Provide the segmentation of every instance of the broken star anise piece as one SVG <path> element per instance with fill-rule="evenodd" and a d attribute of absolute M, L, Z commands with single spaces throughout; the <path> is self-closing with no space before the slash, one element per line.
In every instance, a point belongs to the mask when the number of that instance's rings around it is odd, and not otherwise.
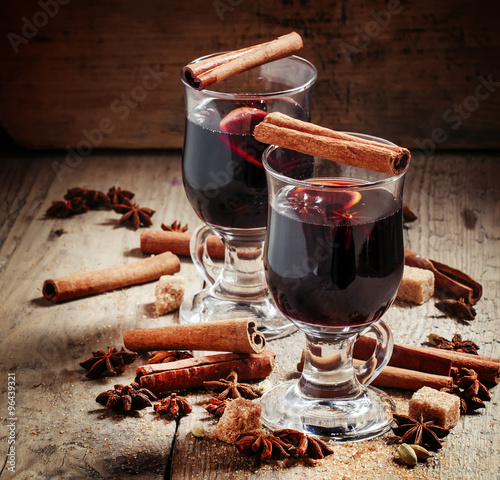
<path fill-rule="evenodd" d="M 392 427 L 394 434 L 399 437 L 398 443 L 404 443 L 425 446 L 433 450 L 437 450 L 441 448 L 442 444 L 440 440 L 449 434 L 449 429 L 444 428 L 434 424 L 432 421 L 424 422 L 422 416 L 417 420 L 404 415 L 393 414 L 393 417 L 398 427 Z"/>
<path fill-rule="evenodd" d="M 220 400 L 216 398 L 210 398 L 209 400 L 209 404 L 204 407 L 206 411 L 214 415 L 215 417 L 220 418 L 223 414 L 227 405 L 227 403 L 231 401 L 231 399 Z"/>
<path fill-rule="evenodd" d="M 51 206 L 47 210 L 44 214 L 49 217 L 63 218 L 78 214 L 86 213 L 89 209 L 87 205 L 85 200 L 79 197 L 75 197 L 67 200 L 59 201 L 53 201 Z"/>
<path fill-rule="evenodd" d="M 127 190 L 122 190 L 120 187 L 116 188 L 113 185 L 108 191 L 107 196 L 112 206 L 113 205 L 123 204 L 130 200 L 136 195 L 132 192 Z"/>
<path fill-rule="evenodd" d="M 480 347 L 474 342 L 470 340 L 463 340 L 460 334 L 453 335 L 452 339 L 448 340 L 440 336 L 435 334 L 428 335 L 428 338 L 430 343 L 437 348 L 441 349 L 450 350 L 471 354 L 478 355 L 477 351 Z"/>
<path fill-rule="evenodd" d="M 85 202 L 85 203 L 89 209 L 108 208 L 110 203 L 108 196 L 103 192 L 95 190 L 78 187 L 74 187 L 69 189 L 68 189 L 66 195 L 65 193 L 64 199 L 69 200 L 73 199 L 78 198 Z"/>
<path fill-rule="evenodd" d="M 160 404 L 155 404 L 153 408 L 155 412 L 161 415 L 165 415 L 173 417 L 178 418 L 185 416 L 192 412 L 192 408 L 188 401 L 185 397 L 172 393 L 170 396 L 160 400 Z"/>
<path fill-rule="evenodd" d="M 221 379 L 218 381 L 206 381 L 202 384 L 209 390 L 219 393 L 217 397 L 218 400 L 232 399 L 242 397 L 248 399 L 254 399 L 260 396 L 256 389 L 249 384 L 241 383 L 238 382 L 238 374 L 233 370 L 226 379 Z"/>
<path fill-rule="evenodd" d="M 465 302 L 463 298 L 458 300 L 454 299 L 445 299 L 435 303 L 435 307 L 446 315 L 450 317 L 455 317 L 463 320 L 472 321 L 476 317 L 476 312 L 472 305 Z"/>
<path fill-rule="evenodd" d="M 175 221 L 169 226 L 162 223 L 161 225 L 161 229 L 165 231 L 177 232 L 181 232 L 182 233 L 187 231 L 188 229 L 188 225 L 186 224 L 183 226 L 181 226 L 181 222 Z"/>
<path fill-rule="evenodd" d="M 416 221 L 418 218 L 414 212 L 408 207 L 405 205 L 403 205 L 402 214 L 403 212 L 403 219 L 404 223 L 410 223 Z"/>
<path fill-rule="evenodd" d="M 188 351 L 176 350 L 169 350 L 171 351 L 161 350 L 163 351 L 158 351 L 153 354 L 148 360 L 148 364 L 152 364 L 167 363 L 193 357 L 192 353 Z"/>
<path fill-rule="evenodd" d="M 290 453 L 294 451 L 293 445 L 271 434 L 255 433 L 242 433 L 239 436 L 235 444 L 240 453 L 247 456 L 258 455 L 261 461 L 267 462 L 271 460 L 281 460 L 290 457 Z"/>
<path fill-rule="evenodd" d="M 295 447 L 296 455 L 299 457 L 306 457 L 314 459 L 321 459 L 329 455 L 333 454 L 333 450 L 324 442 L 318 438 L 306 435 L 296 430 L 290 429 L 283 429 L 279 430 L 273 431 L 273 435 L 276 436 L 286 442 L 291 444 Z"/>
<path fill-rule="evenodd" d="M 86 375 L 88 378 L 95 379 L 105 376 L 115 376 L 122 373 L 126 369 L 127 365 L 133 363 L 139 354 L 125 351 L 123 347 L 120 351 L 112 347 L 108 347 L 108 352 L 101 350 L 92 353 L 93 356 L 79 365 L 88 371 Z"/>
<path fill-rule="evenodd" d="M 118 224 L 123 225 L 121 224 L 130 223 L 137 229 L 142 225 L 148 227 L 152 225 L 151 218 L 155 212 L 155 211 L 149 208 L 144 207 L 140 207 L 125 198 L 126 202 L 121 204 L 112 205 L 112 209 L 117 213 L 122 214 L 122 217 L 118 220 Z"/>
<path fill-rule="evenodd" d="M 128 412 L 139 410 L 152 405 L 151 400 L 157 400 L 156 396 L 146 388 L 142 388 L 135 382 L 133 382 L 129 385 L 123 385 L 119 384 L 115 385 L 113 390 L 108 390 L 100 394 L 96 397 L 96 401 L 110 410 Z"/>
<path fill-rule="evenodd" d="M 455 378 L 453 387 L 447 392 L 457 395 L 461 401 L 461 413 L 470 413 L 480 408 L 485 408 L 484 401 L 491 401 L 491 396 L 487 387 L 480 382 L 479 382 L 477 373 L 473 369 L 461 368 Z"/>

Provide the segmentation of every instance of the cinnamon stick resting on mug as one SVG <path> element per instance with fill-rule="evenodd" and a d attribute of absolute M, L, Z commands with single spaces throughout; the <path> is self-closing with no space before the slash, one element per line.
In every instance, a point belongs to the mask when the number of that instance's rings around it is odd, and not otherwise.
<path fill-rule="evenodd" d="M 141 388 L 146 388 L 156 394 L 177 390 L 197 388 L 203 386 L 203 382 L 217 380 L 225 378 L 233 371 L 237 372 L 239 380 L 250 380 L 267 378 L 274 368 L 275 354 L 271 350 L 267 350 L 258 354 L 245 354 L 229 353 L 191 358 L 168 363 L 148 365 L 137 368 L 135 381 L 140 384 Z"/>
<path fill-rule="evenodd" d="M 151 230 L 142 230 L 140 238 L 140 248 L 143 253 L 160 253 L 169 251 L 177 255 L 190 256 L 190 245 L 191 233 L 185 232 L 179 232 Z M 213 258 L 224 258 L 225 254 L 224 246 L 221 240 L 215 235 L 208 237 L 207 246 L 208 254 Z"/>
<path fill-rule="evenodd" d="M 267 115 L 262 122 L 257 125 L 254 130 L 254 136 L 258 141 L 297 151 L 303 153 L 354 166 L 391 175 L 399 175 L 408 167 L 411 155 L 408 149 L 401 147 L 380 143 L 336 131 L 307 122 L 298 120 L 281 113 L 274 112 Z"/>
<path fill-rule="evenodd" d="M 178 257 L 170 252 L 165 253 L 129 263 L 90 272 L 81 273 L 45 280 L 43 287 L 43 296 L 55 303 L 107 291 L 132 285 L 144 283 L 159 279 L 162 275 L 171 275 L 180 271 L 180 261 Z"/>
<path fill-rule="evenodd" d="M 299 34 L 294 31 L 268 42 L 210 57 L 188 65 L 184 67 L 182 72 L 184 80 L 192 87 L 201 90 L 211 85 L 242 72 L 263 64 L 299 53 L 302 49 L 303 45 L 302 39 Z"/>
<path fill-rule="evenodd" d="M 234 319 L 214 321 L 203 323 L 174 325 L 163 327 L 128 330 L 124 332 L 123 337 L 124 344 L 127 349 L 138 353 L 161 350 L 191 350 L 222 351 L 238 353 L 262 353 L 267 345 L 264 335 L 258 331 L 254 320 L 242 318 Z"/>

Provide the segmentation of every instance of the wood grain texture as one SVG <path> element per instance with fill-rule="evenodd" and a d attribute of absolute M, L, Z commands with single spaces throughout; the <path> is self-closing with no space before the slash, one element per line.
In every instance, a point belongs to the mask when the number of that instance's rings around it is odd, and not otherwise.
<path fill-rule="evenodd" d="M 153 318 L 154 284 L 146 284 L 54 305 L 42 298 L 41 285 L 50 276 L 95 269 L 139 259 L 140 232 L 115 225 L 117 215 L 109 211 L 91 212 L 64 220 L 43 218 L 50 201 L 61 198 L 68 187 L 81 186 L 105 190 L 114 185 L 135 191 L 137 203 L 155 209 L 154 226 L 179 220 L 192 230 L 200 223 L 183 194 L 179 153 L 97 153 L 69 171 L 59 181 L 52 164 L 64 160 L 64 154 L 15 156 L 4 160 L 0 186 L 3 208 L 0 212 L 0 278 L 2 333 L 0 344 L 0 370 L 16 375 L 17 451 L 16 479 L 47 478 L 135 478 L 143 480 L 176 479 L 331 479 L 333 473 L 341 478 L 374 479 L 493 480 L 500 467 L 500 387 L 491 388 L 492 400 L 480 414 L 463 417 L 445 441 L 443 449 L 424 465 L 408 470 L 394 462 L 395 446 L 387 444 L 387 437 L 365 442 L 335 446 L 335 455 L 312 466 L 299 462 L 283 468 L 238 456 L 234 447 L 207 437 L 199 439 L 190 434 L 194 422 L 201 421 L 210 433 L 216 424 L 203 407 L 211 395 L 201 389 L 187 394 L 194 412 L 177 423 L 155 417 L 151 408 L 129 417 L 109 413 L 94 401 L 97 395 L 117 383 L 128 383 L 133 380 L 136 366 L 147 359 L 142 356 L 119 377 L 88 381 L 78 363 L 87 359 L 94 350 L 122 344 L 122 333 L 128 329 L 177 323 L 177 314 Z M 421 306 L 394 305 L 385 316 L 398 343 L 421 345 L 430 331 L 448 337 L 457 332 L 481 345 L 480 354 L 500 358 L 500 346 L 497 338 L 500 289 L 500 175 L 497 155 L 468 152 L 458 154 L 440 153 L 430 157 L 416 156 L 406 181 L 405 201 L 419 218 L 405 230 L 407 247 L 463 270 L 483 283 L 484 295 L 477 305 L 477 318 L 468 324 L 444 317 L 433 305 L 432 300 Z M 273 384 L 296 376 L 295 367 L 303 347 L 303 335 L 299 331 L 288 338 L 268 343 L 277 355 L 276 367 L 269 379 Z M 183 259 L 181 269 L 190 295 L 203 285 L 189 259 Z M 7 381 L 0 382 L 1 443 L 6 442 Z M 409 393 L 390 391 L 401 413 L 408 408 Z"/>
<path fill-rule="evenodd" d="M 346 0 L 313 2 L 309 0 L 233 1 L 228 0 L 179 2 L 148 0 L 141 2 L 111 0 L 106 2 L 74 0 L 58 7 L 56 13 L 43 20 L 43 12 L 37 0 L 12 1 L 2 10 L 0 54 L 0 123 L 19 144 L 28 147 L 55 148 L 78 147 L 83 152 L 96 147 L 152 148 L 181 148 L 183 139 L 184 113 L 182 86 L 179 77 L 182 66 L 201 55 L 253 45 L 294 30 L 304 37 L 303 56 L 315 64 L 319 74 L 314 96 L 312 120 L 326 127 L 381 136 L 403 145 L 430 153 L 442 148 L 499 148 L 500 64 L 496 61 L 500 53 L 500 37 L 497 22 L 500 5 L 489 0 L 424 2 L 370 0 L 362 3 Z"/>

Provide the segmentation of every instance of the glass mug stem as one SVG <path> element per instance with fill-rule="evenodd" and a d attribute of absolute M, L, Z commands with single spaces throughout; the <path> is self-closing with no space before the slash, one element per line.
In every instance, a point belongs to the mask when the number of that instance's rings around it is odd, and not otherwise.
<path fill-rule="evenodd" d="M 360 335 L 373 332 L 376 338 L 376 347 L 370 358 L 359 365 L 354 366 L 352 353 L 354 344 L 358 336 L 348 336 L 342 335 L 332 337 L 330 343 L 325 335 L 320 339 L 306 332 L 306 347 L 304 353 L 304 363 L 301 377 L 298 384 L 298 388 L 304 397 L 328 399 L 342 398 L 346 400 L 355 399 L 364 393 L 366 384 L 368 385 L 374 380 L 389 361 L 392 353 L 393 341 L 390 329 L 381 319 L 363 331 Z"/>
<path fill-rule="evenodd" d="M 263 253 L 264 235 L 252 235 L 252 238 L 242 241 L 223 234 L 218 233 L 225 247 L 224 267 L 217 266 L 208 254 L 207 244 L 208 238 L 215 233 L 209 226 L 203 225 L 196 229 L 191 240 L 190 248 L 194 264 L 200 274 L 208 283 L 212 285 L 211 290 L 214 295 L 235 300 L 242 299 L 248 300 L 259 299 L 269 294 L 263 267 Z"/>

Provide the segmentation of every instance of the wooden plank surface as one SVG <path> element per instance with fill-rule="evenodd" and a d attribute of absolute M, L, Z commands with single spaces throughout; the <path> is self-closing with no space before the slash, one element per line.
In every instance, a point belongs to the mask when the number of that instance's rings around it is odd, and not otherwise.
<path fill-rule="evenodd" d="M 303 56 L 315 64 L 319 72 L 313 108 L 313 121 L 327 127 L 376 135 L 428 152 L 444 148 L 499 148 L 499 128 L 500 37 L 497 21 L 500 11 L 499 2 L 455 0 L 410 2 L 405 0 L 323 1 L 318 2 L 274 0 L 259 2 L 224 0 L 213 1 L 167 2 L 160 0 L 128 1 L 46 0 L 57 6 L 54 14 L 44 14 L 38 0 L 20 0 L 4 6 L 0 20 L 0 104 L 0 123 L 20 145 L 31 147 L 54 148 L 79 147 L 85 158 L 87 150 L 100 147 L 149 148 L 181 148 L 183 139 L 184 113 L 182 86 L 179 77 L 181 67 L 201 55 L 248 46 L 294 30 L 304 37 Z"/>
<path fill-rule="evenodd" d="M 89 382 L 78 363 L 88 358 L 92 351 L 122 344 L 122 332 L 128 328 L 165 325 L 177 322 L 177 313 L 156 319 L 153 314 L 154 284 L 137 286 L 56 305 L 42 299 L 41 286 L 46 278 L 123 263 L 139 258 L 139 231 L 116 226 L 117 215 L 108 211 L 91 212 L 64 220 L 43 218 L 52 200 L 60 199 L 69 187 L 82 186 L 104 190 L 114 185 L 134 190 L 138 204 L 156 209 L 153 229 L 179 219 L 193 230 L 199 222 L 183 194 L 179 153 L 96 153 L 59 179 L 52 166 L 65 154 L 15 155 L 3 159 L 0 191 L 2 206 L 0 228 L 0 280 L 2 333 L 0 348 L 0 367 L 4 381 L 0 384 L 1 450 L 4 456 L 8 442 L 7 373 L 16 374 L 16 476 L 5 469 L 1 478 L 54 478 L 223 479 L 330 479 L 333 475 L 348 479 L 446 479 L 488 480 L 497 478 L 500 468 L 499 387 L 492 388 L 492 400 L 480 414 L 463 417 L 447 438 L 441 452 L 430 461 L 411 470 L 394 463 L 395 446 L 388 444 L 387 437 L 366 442 L 335 446 L 335 455 L 314 464 L 266 465 L 238 455 L 234 448 L 208 437 L 197 439 L 191 433 L 192 424 L 200 419 L 210 433 L 216 423 L 202 408 L 210 395 L 201 390 L 187 394 L 194 411 L 177 424 L 155 417 L 151 408 L 130 417 L 109 413 L 94 401 L 96 396 L 116 383 L 129 383 L 134 377 L 135 367 L 146 359 L 142 356 L 122 376 Z M 420 218 L 405 231 L 406 246 L 463 270 L 482 282 L 485 292 L 477 307 L 477 318 L 470 324 L 442 316 L 430 302 L 416 308 L 396 303 L 385 316 L 398 343 L 421 345 L 431 331 L 448 337 L 457 332 L 481 345 L 481 354 L 499 358 L 498 323 L 500 272 L 500 190 L 498 156 L 481 153 L 440 154 L 427 158 L 416 156 L 407 178 L 405 201 Z M 269 344 L 277 355 L 277 366 L 269 379 L 273 384 L 296 375 L 295 368 L 304 341 L 301 332 Z M 183 259 L 181 273 L 187 280 L 189 295 L 202 285 L 189 259 Z M 409 393 L 391 390 L 401 413 L 407 409 Z"/>

